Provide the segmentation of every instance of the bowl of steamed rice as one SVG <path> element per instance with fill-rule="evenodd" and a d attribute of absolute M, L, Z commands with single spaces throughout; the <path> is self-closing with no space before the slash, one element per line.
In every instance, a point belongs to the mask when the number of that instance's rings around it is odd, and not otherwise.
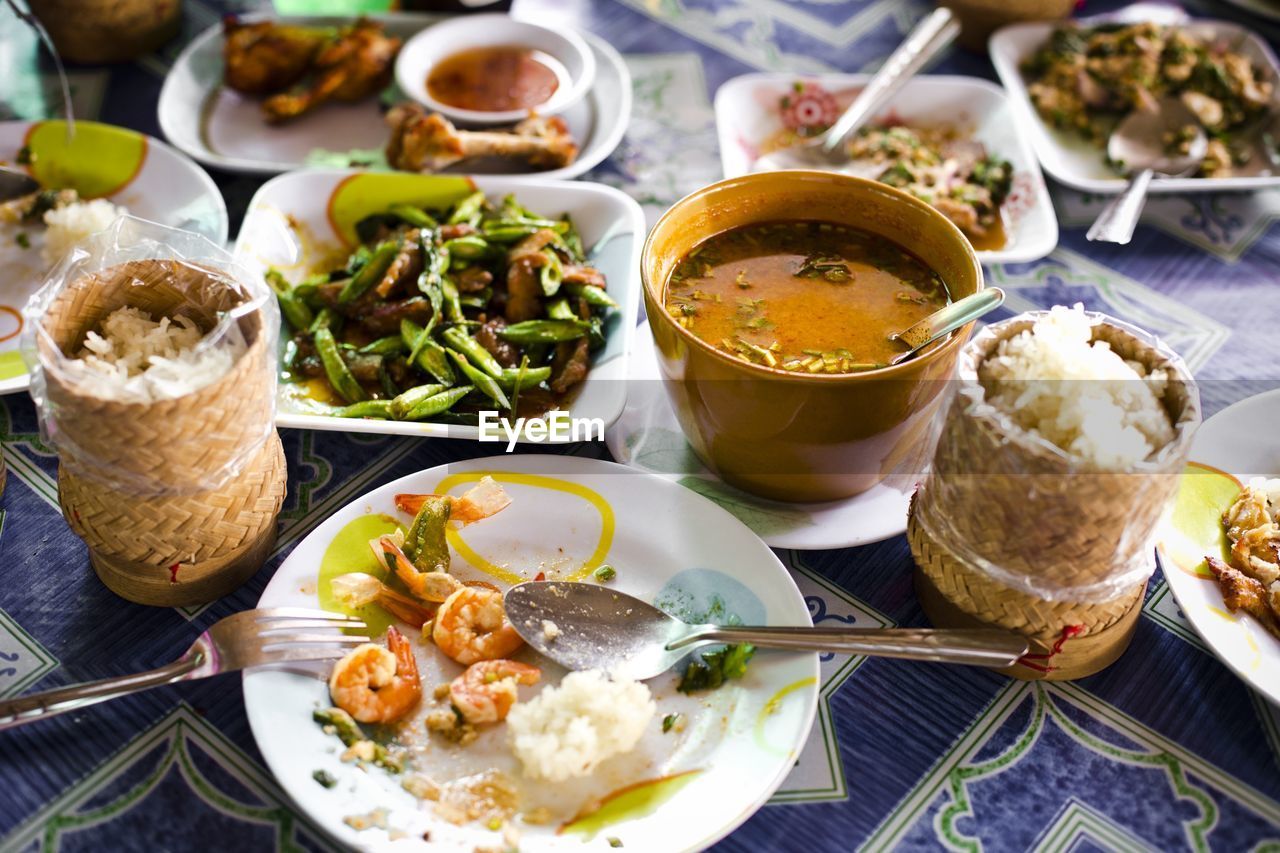
<path fill-rule="evenodd" d="M 1123 620 L 1127 630 L 1153 567 L 1153 537 L 1158 523 L 1171 504 L 1200 416 L 1198 393 L 1185 363 L 1161 341 L 1127 323 L 1077 307 L 1025 314 L 983 329 L 960 355 L 956 395 L 946 417 L 929 474 L 913 500 L 907 533 L 919 569 L 917 587 L 934 623 L 957 624 L 958 616 L 1017 630 L 1059 652 L 1065 629 L 1074 637 L 1100 633 Z M 1080 666 L 1077 676 L 1109 663 L 1129 639 L 1126 629 Z"/>

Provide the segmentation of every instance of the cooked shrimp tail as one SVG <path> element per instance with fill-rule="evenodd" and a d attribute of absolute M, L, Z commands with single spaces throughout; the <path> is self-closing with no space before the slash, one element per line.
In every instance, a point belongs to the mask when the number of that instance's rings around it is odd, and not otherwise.
<path fill-rule="evenodd" d="M 499 659 L 482 661 L 472 664 L 450 684 L 450 698 L 454 707 L 467 723 L 478 724 L 498 722 L 505 719 L 518 697 L 517 685 L 533 685 L 540 680 L 541 670 L 537 667 L 508 660 Z"/>
<path fill-rule="evenodd" d="M 387 566 L 409 589 L 414 596 L 421 601 L 432 603 L 442 602 L 463 585 L 456 578 L 444 571 L 421 571 L 411 561 L 392 536 L 385 535 L 370 541 L 370 546 L 377 558 Z M 418 628 L 427 620 L 418 623 Z"/>
<path fill-rule="evenodd" d="M 361 645 L 349 653 L 336 664 L 329 680 L 330 694 L 336 706 L 350 714 L 355 720 L 365 723 L 392 723 L 404 717 L 415 707 L 421 697 L 421 685 L 412 645 L 394 626 L 387 630 L 387 647 L 370 643 Z"/>
<path fill-rule="evenodd" d="M 419 628 L 433 617 L 433 611 L 409 596 L 384 584 L 375 576 L 359 572 L 352 572 L 335 577 L 330 582 L 330 589 L 334 598 L 345 607 L 354 609 L 369 605 L 378 605 L 399 620 L 415 628 Z"/>
<path fill-rule="evenodd" d="M 510 505 L 511 499 L 505 489 L 490 476 L 485 475 L 478 484 L 453 501 L 448 520 L 468 524 L 490 517 L 496 514 Z M 395 499 L 396 506 L 402 511 L 417 515 L 428 500 L 446 497 L 438 495 L 396 494 Z"/>

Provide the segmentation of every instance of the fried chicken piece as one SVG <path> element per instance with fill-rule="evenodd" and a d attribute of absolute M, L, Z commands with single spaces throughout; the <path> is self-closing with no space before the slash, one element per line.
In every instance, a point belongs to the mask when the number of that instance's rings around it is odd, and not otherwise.
<path fill-rule="evenodd" d="M 324 47 L 314 61 L 315 78 L 309 86 L 300 91 L 276 95 L 264 101 L 262 108 L 268 122 L 279 123 L 298 117 L 330 100 L 354 102 L 376 93 L 388 85 L 396 56 L 401 46 L 401 39 L 387 35 L 379 23 L 360 17 L 351 27 L 343 30 L 336 41 Z"/>
<path fill-rule="evenodd" d="M 244 24 L 234 14 L 223 18 L 224 40 L 224 81 L 229 88 L 247 95 L 264 95 L 282 91 L 298 82 L 307 72 L 329 36 L 322 30 L 267 21 Z"/>
<path fill-rule="evenodd" d="M 566 166 L 576 158 L 578 149 L 563 120 L 558 117 L 531 117 L 517 124 L 509 131 L 473 131 L 459 130 L 440 114 L 428 114 L 417 104 L 407 103 L 398 105 L 388 112 L 386 120 L 392 129 L 386 152 L 388 162 L 393 168 L 415 172 L 436 172 L 467 159 L 491 157 L 523 161 L 536 168 L 551 169 Z"/>
<path fill-rule="evenodd" d="M 1217 580 L 1226 605 L 1233 613 L 1241 610 L 1253 617 L 1270 633 L 1280 639 L 1280 615 L 1274 609 L 1280 592 L 1274 591 L 1269 595 L 1261 583 L 1215 558 L 1207 555 L 1206 562 Z"/>

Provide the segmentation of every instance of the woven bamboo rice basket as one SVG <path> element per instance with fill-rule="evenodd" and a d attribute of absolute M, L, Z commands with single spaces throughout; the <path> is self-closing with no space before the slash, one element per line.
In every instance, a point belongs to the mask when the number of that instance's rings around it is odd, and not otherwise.
<path fill-rule="evenodd" d="M 1108 318 L 1094 329 L 1094 340 L 1105 340 L 1123 358 L 1167 371 L 1169 382 L 1162 402 L 1176 431 L 1173 441 L 1127 472 L 1088 471 L 1039 437 L 1026 433 L 990 406 L 973 404 L 984 399 L 977 369 L 1001 341 L 1031 326 L 1035 317 L 1021 317 L 987 328 L 969 344 L 959 360 L 960 391 L 948 412 L 929 475 L 917 491 L 909 513 L 908 538 L 916 564 L 915 585 L 924 610 L 935 624 L 953 627 L 999 626 L 1026 635 L 1032 648 L 1026 658 L 1007 672 L 1019 678 L 1065 680 L 1092 674 L 1113 662 L 1127 646 L 1137 621 L 1153 559 L 1151 542 L 1156 527 L 1173 497 L 1200 414 L 1198 393 L 1186 367 L 1173 352 L 1135 328 Z"/>
<path fill-rule="evenodd" d="M 272 427 L 274 370 L 261 315 L 253 311 L 238 320 L 247 347 L 224 377 L 188 395 L 152 403 L 121 402 L 93 396 L 48 367 L 57 357 L 53 346 L 70 355 L 110 312 L 127 305 L 160 316 L 173 316 L 179 309 L 207 331 L 214 326 L 218 312 L 234 308 L 243 298 L 223 273 L 211 268 L 171 260 L 140 260 L 121 264 L 71 282 L 51 303 L 41 322 L 46 333 L 37 343 L 47 385 L 46 424 L 60 454 L 59 498 L 68 525 L 86 542 L 94 570 L 115 593 L 140 604 L 189 606 L 207 602 L 231 591 L 259 569 L 275 541 L 276 519 L 285 494 L 285 463 L 278 435 Z M 201 293 L 202 304 L 192 305 L 193 293 Z"/>

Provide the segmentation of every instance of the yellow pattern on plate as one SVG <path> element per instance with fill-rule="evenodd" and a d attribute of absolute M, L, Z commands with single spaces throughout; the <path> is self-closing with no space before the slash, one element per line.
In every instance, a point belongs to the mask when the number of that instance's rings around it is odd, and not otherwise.
<path fill-rule="evenodd" d="M 74 188 L 81 197 L 89 199 L 112 195 L 130 184 L 142 168 L 147 152 L 146 136 L 131 130 L 94 122 L 76 121 L 74 135 L 68 140 L 66 122 L 59 119 L 34 123 L 28 131 L 25 141 L 35 160 L 29 168 L 30 173 L 46 188 Z"/>

